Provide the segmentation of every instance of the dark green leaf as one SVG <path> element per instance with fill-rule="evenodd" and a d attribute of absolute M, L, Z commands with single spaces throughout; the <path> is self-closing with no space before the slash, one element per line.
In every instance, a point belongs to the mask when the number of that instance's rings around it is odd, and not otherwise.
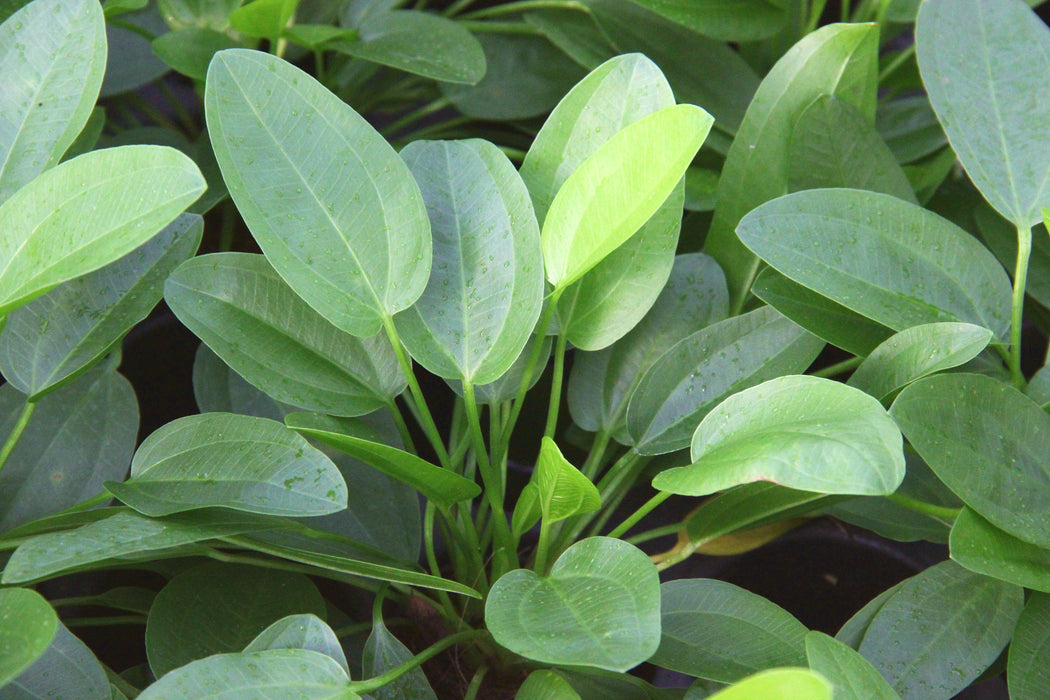
<path fill-rule="evenodd" d="M 898 696 L 876 669 L 857 652 L 850 647 L 819 631 L 811 631 L 805 635 L 805 646 L 810 668 L 831 682 L 835 689 L 835 700 L 898 700 Z"/>
<path fill-rule="evenodd" d="M 598 25 L 591 12 L 576 9 L 550 8 L 542 8 L 525 13 L 522 18 L 529 24 L 537 28 L 553 44 L 584 68 L 590 70 L 595 68 L 615 55 L 616 51 L 609 39 Z"/>
<path fill-rule="evenodd" d="M 1030 598 L 1017 623 L 1011 642 L 1007 670 L 1010 697 L 1014 700 L 1039 700 L 1050 685 L 1050 667 L 1046 663 L 1047 654 L 1050 653 L 1050 596 L 1034 593 Z"/>
<path fill-rule="evenodd" d="M 876 113 L 876 128 L 899 163 L 905 164 L 914 162 L 938 151 L 947 144 L 947 140 L 926 95 L 916 95 L 891 100 L 880 104 Z"/>
<path fill-rule="evenodd" d="M 102 667 L 90 649 L 59 621 L 57 629 L 47 650 L 16 678 L 1 689 L 0 694 L 5 700 L 41 700 L 55 698 L 75 698 L 79 700 L 111 700 L 110 684 Z"/>
<path fill-rule="evenodd" d="M 55 636 L 59 626 L 58 618 L 53 608 L 40 594 L 28 589 L 16 588 L 0 589 L 0 688 L 11 681 L 43 655 L 47 650 Z"/>
<path fill-rule="evenodd" d="M 216 30 L 202 27 L 187 27 L 163 34 L 152 41 L 152 48 L 155 55 L 176 71 L 195 80 L 204 82 L 207 72 L 208 66 L 215 53 L 225 49 L 240 47 L 241 43 L 233 39 L 226 34 Z"/>
<path fill-rule="evenodd" d="M 381 675 L 412 658 L 412 652 L 389 631 L 381 618 L 375 618 L 372 631 L 365 643 L 362 655 L 362 674 L 369 678 Z M 438 700 L 421 668 L 417 667 L 385 686 L 369 693 L 372 700 Z"/>
<path fill-rule="evenodd" d="M 217 412 L 235 413 L 281 421 L 287 413 L 296 408 L 279 403 L 246 381 L 242 377 L 227 366 L 206 344 L 202 343 L 196 352 L 193 369 L 193 390 L 200 413 Z"/>

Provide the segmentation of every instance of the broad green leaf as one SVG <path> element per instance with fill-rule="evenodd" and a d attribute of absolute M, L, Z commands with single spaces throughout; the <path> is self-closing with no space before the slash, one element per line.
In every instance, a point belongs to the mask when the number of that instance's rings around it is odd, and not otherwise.
<path fill-rule="evenodd" d="M 668 282 L 648 313 L 632 330 L 610 347 L 596 352 L 576 352 L 568 383 L 568 405 L 575 423 L 586 431 L 605 431 L 625 443 L 629 441 L 625 424 L 628 401 L 645 373 L 665 350 L 692 333 L 725 318 L 728 310 L 728 297 L 723 274 L 713 259 L 701 253 L 692 253 L 676 257 Z"/>
<path fill-rule="evenodd" d="M 72 506 L 99 493 L 107 480 L 123 478 L 134 450 L 138 423 L 138 409 L 134 392 L 129 382 L 111 368 L 101 367 L 40 400 L 0 474 L 0 532 Z M 8 384 L 0 388 L 0 435 L 9 435 L 24 405 L 25 397 Z"/>
<path fill-rule="evenodd" d="M 191 26 L 165 33 L 152 41 L 152 48 L 155 55 L 177 72 L 194 80 L 204 82 L 209 64 L 215 53 L 222 50 L 240 47 L 241 43 L 222 32 L 207 28 Z"/>
<path fill-rule="evenodd" d="M 311 50 L 325 49 L 327 44 L 336 39 L 353 39 L 357 37 L 357 30 L 322 24 L 303 24 L 299 23 L 286 28 L 282 33 L 282 37 Z"/>
<path fill-rule="evenodd" d="M 844 306 L 793 281 L 771 268 L 767 267 L 759 272 L 751 290 L 757 297 L 806 330 L 825 341 L 858 356 L 867 356 L 877 346 L 893 334 L 892 330 L 852 311 Z"/>
<path fill-rule="evenodd" d="M 742 242 L 782 274 L 852 310 L 898 331 L 924 323 L 959 321 L 989 328 L 999 339 L 1006 336 L 1009 325 L 1012 288 L 1004 270 L 984 246 L 950 222 L 929 211 L 886 194 L 846 189 L 826 189 L 797 192 L 766 203 L 746 215 L 737 228 Z"/>
<path fill-rule="evenodd" d="M 923 95 L 912 95 L 880 103 L 876 113 L 876 128 L 898 162 L 903 164 L 912 163 L 937 152 L 947 144 L 947 140 L 927 97 Z"/>
<path fill-rule="evenodd" d="M 84 510 L 70 509 L 48 516 L 42 517 L 3 533 L 0 537 L 0 542 L 17 540 L 41 534 L 74 528 L 102 520 L 118 512 L 126 510 L 123 506 L 102 506 Z"/>
<path fill-rule="evenodd" d="M 659 65 L 679 101 L 703 106 L 716 120 L 713 129 L 729 136 L 735 134 L 743 119 L 749 104 L 760 82 L 759 77 L 741 56 L 724 42 L 706 37 L 628 0 L 588 0 L 587 5 L 604 34 L 614 43 L 621 53 L 636 52 L 643 54 Z"/>
<path fill-rule="evenodd" d="M 369 413 L 389 404 L 392 399 L 404 390 L 406 383 L 386 335 L 358 339 L 337 328 L 307 305 L 277 274 L 263 256 L 243 253 L 219 253 L 196 257 L 179 267 L 165 283 L 165 300 L 181 321 L 241 376 L 278 401 L 335 415 L 352 416 Z"/>
<path fill-rule="evenodd" d="M 547 670 L 537 670 L 530 673 L 515 695 L 515 700 L 581 700 L 581 696 L 574 690 L 572 686 L 564 677 L 553 671 Z"/>
<path fill-rule="evenodd" d="M 979 0 L 932 0 L 924 3 L 917 18 L 915 42 L 920 69 L 929 99 L 953 148 L 974 184 L 995 209 L 1016 225 L 1030 227 L 1041 220 L 1039 208 L 1050 204 L 1050 148 L 1044 136 L 1050 127 L 1050 95 L 1045 88 L 1050 72 L 1050 29 L 1022 0 L 1006 0 L 990 3 Z"/>
<path fill-rule="evenodd" d="M 965 507 L 957 517 L 952 528 L 949 541 L 952 559 L 971 571 L 1031 589 L 1050 593 L 1050 551 L 1019 539 L 997 528 L 972 510 Z"/>
<path fill-rule="evenodd" d="M 1033 593 L 1019 618 L 1011 641 L 1007 669 L 1010 698 L 1014 700 L 1039 700 L 1050 685 L 1050 667 L 1046 663 L 1047 654 L 1050 653 L 1050 596 Z"/>
<path fill-rule="evenodd" d="M 145 318 L 161 298 L 164 280 L 177 265 L 195 253 L 202 237 L 203 223 L 198 215 L 183 214 L 147 242 L 115 261 L 90 273 L 66 282 L 11 313 L 0 337 L 0 370 L 8 381 L 34 401 L 67 382 L 98 361 L 137 323 Z"/>
<path fill-rule="evenodd" d="M 354 40 L 334 40 L 328 47 L 355 57 L 440 81 L 473 85 L 478 83 L 486 74 L 486 57 L 481 44 L 463 25 L 440 15 L 412 10 L 394 10 L 371 14 L 357 27 L 359 36 Z"/>
<path fill-rule="evenodd" d="M 295 12 L 300 0 L 253 0 L 230 12 L 229 18 L 230 26 L 237 31 L 249 37 L 264 38 L 274 41 L 279 37 L 282 31 L 288 24 Z"/>
<path fill-rule="evenodd" d="M 325 612 L 324 600 L 313 583 L 305 575 L 259 567 L 210 562 L 189 569 L 176 576 L 158 593 L 147 620 L 146 633 L 146 651 L 152 671 L 159 678 L 174 669 L 212 654 L 241 650 L 272 623 L 288 615 L 310 613 L 323 619 Z"/>
<path fill-rule="evenodd" d="M 103 10 L 106 18 L 117 17 L 125 13 L 145 8 L 148 4 L 148 0 L 103 0 Z"/>
<path fill-rule="evenodd" d="M 892 596 L 896 594 L 907 582 L 906 580 L 892 586 L 878 595 L 866 604 L 848 620 L 841 627 L 835 638 L 854 649 L 858 650 L 869 627 L 877 614 Z"/>
<path fill-rule="evenodd" d="M 524 13 L 523 19 L 538 30 L 551 42 L 582 67 L 591 70 L 615 55 L 616 49 L 596 22 L 591 11 L 569 8 L 550 7 L 538 9 Z"/>
<path fill-rule="evenodd" d="M 321 653 L 300 649 L 276 649 L 265 651 L 211 655 L 174 670 L 150 686 L 137 697 L 142 700 L 224 700 L 230 697 L 255 698 L 295 698 L 305 700 L 360 700 L 360 696 L 347 687 L 349 679 L 345 671 L 331 658 Z"/>
<path fill-rule="evenodd" d="M 664 470 L 653 479 L 653 487 L 661 491 L 694 496 L 714 493 L 743 483 L 767 481 L 798 490 L 832 494 L 884 495 L 894 492 L 906 474 L 900 431 L 878 401 L 869 395 L 835 381 L 814 377 L 798 375 L 776 378 L 730 396 L 707 415 L 693 434 L 691 449 L 692 465 Z"/>
<path fill-rule="evenodd" d="M 202 343 L 196 352 L 193 369 L 193 387 L 196 402 L 200 413 L 217 412 L 235 413 L 282 421 L 287 413 L 296 409 L 279 403 L 249 383 L 224 363 L 207 345 Z"/>
<path fill-rule="evenodd" d="M 704 248 L 719 262 L 726 274 L 733 309 L 741 309 L 758 268 L 758 259 L 740 243 L 735 230 L 742 217 L 758 205 L 788 192 L 791 134 L 802 112 L 821 95 L 834 95 L 856 107 L 869 121 L 873 121 L 877 83 L 878 52 L 878 30 L 871 24 L 834 24 L 822 28 L 806 36 L 781 58 L 761 83 L 727 156 L 720 180 L 714 218 Z"/>
<path fill-rule="evenodd" d="M 370 678 L 378 676 L 408 661 L 413 657 L 413 653 L 389 631 L 381 618 L 377 617 L 373 620 L 373 628 L 362 650 L 362 672 L 364 676 Z M 371 700 L 438 700 L 421 667 L 416 667 L 390 683 L 369 693 Z"/>
<path fill-rule="evenodd" d="M 55 698 L 75 698 L 79 700 L 111 700 L 110 684 L 102 667 L 90 649 L 60 622 L 47 650 L 16 678 L 0 690 L 0 696 L 7 700 L 33 700 Z"/>
<path fill-rule="evenodd" d="M 656 650 L 660 636 L 660 588 L 656 568 L 642 551 L 620 540 L 602 537 L 591 537 L 571 545 L 557 560 L 545 578 L 530 570 L 519 569 L 509 572 L 495 582 L 486 601 L 485 621 L 496 642 L 514 652 L 538 662 L 594 667 L 623 672 L 646 660 Z"/>
<path fill-rule="evenodd" d="M 145 515 L 159 516 L 212 506 L 262 514 L 294 516 L 322 515 L 346 508 L 347 486 L 334 464 L 322 453 L 309 445 L 301 436 L 273 420 L 222 413 L 210 413 L 178 418 L 151 434 L 138 449 L 132 462 L 131 478 L 122 483 L 106 482 L 106 488 L 124 502 Z"/>
<path fill-rule="evenodd" d="M 677 23 L 718 40 L 727 41 L 751 41 L 769 37 L 784 28 L 788 22 L 788 13 L 783 2 L 776 0 L 738 0 L 734 3 L 721 0 L 630 0 L 636 4 L 648 8 Z"/>
<path fill-rule="evenodd" d="M 102 98 L 135 90 L 162 76 L 170 70 L 166 65 L 152 53 L 150 37 L 159 35 L 167 31 L 167 27 L 157 8 L 151 5 L 144 9 L 124 14 L 119 20 L 119 26 L 115 23 L 106 23 L 106 39 L 108 48 L 106 69 L 100 93 Z"/>
<path fill-rule="evenodd" d="M 884 400 L 906 385 L 925 376 L 965 364 L 982 352 L 992 338 L 992 333 L 988 329 L 964 323 L 935 323 L 911 327 L 896 334 L 875 348 L 850 377 L 848 384 L 863 391 L 880 400 Z"/>
<path fill-rule="evenodd" d="M 558 191 L 545 218 L 541 235 L 541 242 L 547 278 L 558 290 L 577 280 L 637 231 L 653 214 L 674 189 L 710 129 L 713 120 L 705 111 L 692 105 L 678 105 L 659 110 L 629 125 L 603 144 L 572 173 Z"/>
<path fill-rule="evenodd" d="M 476 37 L 485 52 L 486 75 L 475 85 L 441 83 L 440 87 L 444 96 L 463 114 L 480 119 L 507 120 L 524 119 L 541 115 L 553 108 L 562 97 L 583 75 L 583 70 L 544 37 L 524 34 L 506 34 L 483 33 Z"/>
<path fill-rule="evenodd" d="M 233 49 L 217 53 L 210 66 L 204 95 L 209 132 L 218 162 L 236 205 L 272 266 L 307 303 L 336 326 L 356 336 L 369 337 L 377 334 L 386 318 L 414 303 L 425 287 L 430 272 L 431 236 L 423 200 L 409 170 L 382 137 L 357 113 L 306 73 L 274 56 L 255 51 Z"/>
<path fill-rule="evenodd" d="M 746 314 L 730 318 L 693 333 L 666 350 L 646 372 L 631 397 L 627 412 L 627 427 L 634 448 L 643 454 L 661 454 L 686 447 L 700 420 L 727 396 L 775 377 L 803 372 L 819 354 L 824 343 L 768 307 L 764 307 Z"/>
<path fill-rule="evenodd" d="M 105 23 L 99 3 L 94 0 L 36 0 L 18 11 L 0 26 L 0 65 L 4 65 L 4 88 L 0 95 L 0 204 L 44 170 L 55 165 L 80 133 L 93 109 L 101 84 L 106 61 Z"/>
<path fill-rule="evenodd" d="M 971 508 L 995 526 L 1025 541 L 1044 547 L 1050 546 L 1050 467 L 1044 458 L 1050 448 L 1050 416 L 1035 402 L 1008 384 L 993 378 L 974 374 L 945 374 L 925 378 L 906 388 L 894 402 L 890 412 L 906 437 L 941 480 Z"/>
<path fill-rule="evenodd" d="M 597 489 L 578 469 L 565 459 L 557 445 L 552 439 L 544 436 L 532 479 L 538 490 L 539 501 L 544 520 L 549 523 L 555 522 L 575 515 L 594 511 L 601 507 L 601 498 Z"/>
<path fill-rule="evenodd" d="M 872 619 L 858 650 L 885 677 L 902 700 L 947 700 L 966 687 L 994 662 L 1008 642 L 1023 605 L 1022 588 L 971 573 L 951 561 L 939 564 L 904 582 L 885 602 Z"/>
<path fill-rule="evenodd" d="M 799 668 L 782 668 L 763 671 L 748 677 L 733 686 L 710 696 L 711 700 L 833 700 L 833 686 L 819 674 L 810 670 Z"/>
<path fill-rule="evenodd" d="M 542 260 L 539 245 L 539 229 L 525 185 L 506 156 L 492 144 L 478 139 L 459 141 L 416 141 L 400 152 L 420 187 L 427 207 L 433 239 L 433 263 L 429 282 L 418 302 L 395 318 L 398 332 L 413 358 L 429 370 L 447 379 L 464 379 L 483 384 L 499 379 L 511 366 L 526 345 L 539 316 L 544 292 Z"/>
<path fill-rule="evenodd" d="M 219 509 L 210 509 L 158 518 L 151 518 L 129 511 L 119 511 L 104 519 L 77 528 L 38 535 L 21 544 L 12 555 L 3 572 L 4 584 L 40 580 L 105 562 L 149 558 L 163 558 L 166 552 L 180 546 L 220 537 L 286 526 L 279 520 Z"/>
<path fill-rule="evenodd" d="M 295 413 L 286 417 L 285 421 L 289 427 L 303 435 L 320 441 L 342 451 L 411 486 L 437 504 L 445 506 L 475 497 L 481 493 L 480 486 L 474 482 L 422 459 L 406 451 L 344 432 L 354 427 L 346 422 L 329 421 L 311 414 Z"/>
<path fill-rule="evenodd" d="M 683 579 L 664 583 L 661 587 L 662 608 L 661 615 L 662 635 L 659 648 L 649 661 L 655 665 L 682 673 L 722 682 L 735 682 L 754 672 L 775 666 L 805 665 L 804 638 L 808 630 L 790 614 L 762 597 L 729 583 L 710 579 Z"/>
<path fill-rule="evenodd" d="M 0 241 L 0 315 L 6 314 L 61 283 L 102 267 L 146 242 L 203 193 L 206 184 L 192 160 L 174 149 L 156 146 L 127 146 L 93 151 L 47 170 L 0 205 L 0 229 L 5 232 Z"/>
<path fill-rule="evenodd" d="M 246 653 L 276 649 L 301 649 L 321 653 L 335 660 L 349 677 L 350 671 L 343 649 L 333 630 L 320 618 L 311 614 L 294 614 L 277 620 L 256 636 L 244 649 Z"/>
<path fill-rule="evenodd" d="M 45 653 L 55 636 L 59 626 L 58 618 L 53 608 L 41 595 L 32 590 L 19 588 L 0 589 L 0 687 L 6 685 Z"/>
<path fill-rule="evenodd" d="M 819 631 L 809 631 L 804 638 L 806 652 L 810 668 L 831 682 L 835 689 L 835 700 L 898 700 L 898 696 L 879 672 L 861 655 L 850 647 Z"/>
<path fill-rule="evenodd" d="M 209 28 L 220 32 L 228 28 L 230 14 L 240 5 L 242 0 L 157 0 L 158 7 L 165 21 L 173 31 L 188 27 L 198 27 Z"/>
<path fill-rule="evenodd" d="M 917 203 L 912 187 L 893 155 L 867 117 L 861 111 L 845 100 L 829 95 L 819 98 L 802 112 L 791 136 L 789 155 L 788 188 L 792 191 L 833 187 L 846 187 L 885 193 L 913 203 Z"/>

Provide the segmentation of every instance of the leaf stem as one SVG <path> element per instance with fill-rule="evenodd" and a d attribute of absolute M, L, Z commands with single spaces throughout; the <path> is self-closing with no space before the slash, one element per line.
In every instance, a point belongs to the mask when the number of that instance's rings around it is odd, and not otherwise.
<path fill-rule="evenodd" d="M 511 35 L 538 35 L 542 36 L 542 32 L 537 28 L 530 24 L 525 22 L 504 22 L 461 20 L 459 24 L 473 33 L 481 33 Z"/>
<path fill-rule="evenodd" d="M 428 501 L 424 511 L 424 527 L 423 531 L 426 557 L 432 575 L 438 577 L 442 576 L 436 554 L 434 543 L 435 513 L 436 507 L 433 503 Z M 443 591 L 436 591 L 447 618 L 453 616 L 455 609 L 447 592 Z"/>
<path fill-rule="evenodd" d="M 391 399 L 388 404 L 388 410 L 402 440 L 404 449 L 414 454 L 418 454 L 416 449 L 408 426 L 395 401 Z"/>
<path fill-rule="evenodd" d="M 109 682 L 126 697 L 133 700 L 139 696 L 142 691 L 131 684 L 121 676 L 108 666 L 99 662 L 103 669 Z"/>
<path fill-rule="evenodd" d="M 490 668 L 486 665 L 481 665 L 475 673 L 470 682 L 464 696 L 464 700 L 476 700 L 479 691 L 484 678 Z"/>
<path fill-rule="evenodd" d="M 1024 302 L 1027 274 L 1032 245 L 1032 239 L 1031 228 L 1026 226 L 1017 226 L 1017 241 L 1018 249 L 1014 277 L 1014 282 L 1012 299 L 1011 338 L 1009 362 L 1012 380 L 1017 389 L 1023 389 L 1026 383 L 1021 366 L 1021 338 Z"/>
<path fill-rule="evenodd" d="M 563 334 L 559 334 L 556 345 L 551 391 L 544 437 L 554 438 L 561 400 L 565 356 L 567 349 L 567 337 Z"/>
<path fill-rule="evenodd" d="M 888 500 L 907 509 L 937 518 L 950 520 L 954 521 L 960 513 L 962 509 L 936 505 L 900 494 L 896 493 L 885 496 Z"/>
<path fill-rule="evenodd" d="M 611 435 L 608 431 L 603 429 L 596 433 L 587 458 L 580 471 L 593 483 L 601 469 L 608 446 L 611 439 Z"/>
<path fill-rule="evenodd" d="M 828 378 L 837 376 L 845 373 L 857 368 L 863 362 L 864 358 L 860 357 L 855 357 L 836 363 L 812 372 L 811 376 L 823 378 Z"/>
<path fill-rule="evenodd" d="M 15 447 L 19 439 L 27 426 L 36 406 L 36 402 L 26 401 L 20 414 L 17 419 L 15 424 L 3 445 L 0 449 L 0 471 L 1 473 L 7 461 Z"/>
<path fill-rule="evenodd" d="M 408 125 L 430 114 L 450 106 L 451 102 L 448 98 L 442 97 L 430 102 L 417 109 L 411 111 L 384 127 L 380 133 L 387 137 Z"/>
<path fill-rule="evenodd" d="M 532 10 L 551 9 L 569 9 L 588 12 L 587 6 L 576 0 L 520 0 L 518 1 L 481 9 L 462 15 L 461 19 L 479 19 L 520 13 Z"/>
<path fill-rule="evenodd" d="M 880 84 L 907 63 L 908 60 L 914 56 L 915 52 L 915 46 L 913 42 L 906 48 L 898 52 L 894 57 L 879 73 L 878 80 Z"/>
<path fill-rule="evenodd" d="M 362 681 L 351 681 L 347 687 L 353 692 L 362 695 L 372 692 L 386 685 L 438 655 L 450 647 L 467 641 L 489 635 L 486 630 L 467 630 L 449 636 L 437 642 L 405 662 L 378 676 Z"/>
<path fill-rule="evenodd" d="M 618 525 L 613 531 L 609 533 L 609 537 L 618 538 L 626 532 L 638 522 L 671 496 L 672 494 L 668 492 L 659 492 L 644 504 L 630 516 Z"/>
<path fill-rule="evenodd" d="M 541 518 L 539 535 L 538 539 L 533 568 L 535 572 L 541 576 L 545 576 L 547 572 L 547 563 L 550 547 L 551 529 L 550 525 L 545 518 Z"/>

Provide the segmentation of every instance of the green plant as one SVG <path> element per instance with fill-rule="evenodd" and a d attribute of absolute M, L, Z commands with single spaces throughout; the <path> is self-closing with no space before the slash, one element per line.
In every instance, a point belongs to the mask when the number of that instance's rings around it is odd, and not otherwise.
<path fill-rule="evenodd" d="M 0 103 L 15 127 L 0 143 L 0 369 L 8 383 L 0 389 L 0 697 L 437 697 L 423 663 L 455 647 L 466 697 L 575 698 L 949 698 L 981 678 L 1006 671 L 1012 698 L 1041 698 L 1048 632 L 1049 372 L 1025 372 L 1021 335 L 1026 318 L 1046 339 L 1050 157 L 1050 31 L 1021 0 L 944 0 L 843 4 L 847 22 L 818 27 L 824 3 L 742 2 L 738 15 L 721 3 L 512 3 L 478 11 L 477 18 L 538 12 L 530 21 L 582 52 L 579 19 L 631 18 L 743 43 L 730 60 L 769 71 L 711 109 L 677 102 L 667 71 L 639 52 L 604 58 L 555 106 L 516 166 L 487 140 L 412 141 L 399 151 L 325 85 L 280 57 L 241 47 L 215 52 L 203 83 L 208 135 L 226 189 L 264 254 L 226 252 L 193 257 L 201 238 L 201 216 L 183 213 L 206 189 L 199 168 L 171 147 L 128 146 L 76 153 L 100 89 L 105 53 L 103 12 L 94 1 L 35 0 L 0 25 L 0 56 L 20 80 L 5 78 Z M 948 542 L 952 558 L 881 593 L 831 637 L 808 628 L 771 601 L 720 580 L 661 580 L 658 575 L 731 534 L 759 543 L 803 516 L 829 514 L 896 538 Z M 193 376 L 200 414 L 174 420 L 134 447 L 137 405 L 118 368 L 120 338 L 164 296 L 176 316 L 203 341 Z M 117 673 L 101 664 L 70 628 L 144 623 L 148 665 Z M 105 590 L 64 597 L 52 579 L 148 571 L 161 585 L 102 578 Z M 627 672 L 644 662 L 700 678 L 689 690 L 656 688 Z M 705 497 L 680 523 L 638 529 L 670 496 Z M 916 43 L 879 60 L 880 37 L 914 21 Z M 519 437 L 532 475 L 523 489 L 510 488 L 508 475 Z M 704 240 L 679 235 L 686 201 Z M 294 3 L 255 0 L 251 12 L 286 12 Z M 121 612 L 108 618 L 72 614 L 80 605 Z M 289 19 L 281 14 L 267 35 L 276 48 Z M 679 540 L 667 551 L 642 551 L 668 533 Z M 799 40 L 777 55 L 775 31 Z M 536 431 L 522 426 L 524 412 L 541 414 Z M 550 399 L 536 403 L 532 387 L 550 387 Z M 414 628 L 414 653 L 398 638 Z M 929 97 L 897 94 L 921 84 Z"/>

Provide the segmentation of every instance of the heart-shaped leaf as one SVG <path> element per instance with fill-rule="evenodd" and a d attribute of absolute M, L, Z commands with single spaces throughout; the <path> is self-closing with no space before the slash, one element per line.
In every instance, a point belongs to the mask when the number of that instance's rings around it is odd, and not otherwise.
<path fill-rule="evenodd" d="M 273 623 L 259 634 L 244 648 L 244 652 L 252 652 L 276 649 L 300 649 L 312 651 L 327 655 L 338 663 L 349 677 L 350 671 L 343 649 L 333 630 L 322 620 L 315 615 L 306 613 L 286 616 Z"/>
<path fill-rule="evenodd" d="M 380 617 L 374 617 L 372 630 L 364 645 L 362 652 L 362 672 L 365 677 L 372 678 L 380 675 L 412 659 L 413 653 L 390 632 Z M 370 692 L 369 697 L 373 700 L 438 700 L 422 668 L 416 667 L 385 686 Z"/>
<path fill-rule="evenodd" d="M 515 696 L 515 700 L 581 700 L 581 696 L 564 677 L 553 671 L 545 670 L 536 670 L 529 674 Z"/>
<path fill-rule="evenodd" d="M 819 631 L 811 631 L 806 634 L 804 641 L 809 667 L 834 684 L 836 700 L 900 700 L 898 696 L 879 672 L 860 654 L 845 644 Z"/>
<path fill-rule="evenodd" d="M 165 299 L 178 318 L 235 371 L 277 401 L 334 415 L 351 416 L 366 414 L 385 406 L 407 386 L 387 336 L 356 338 L 330 323 L 293 292 L 262 256 L 242 253 L 219 253 L 199 256 L 180 266 L 165 283 Z"/>
<path fill-rule="evenodd" d="M 579 514 L 591 512 L 601 507 L 601 497 L 595 485 L 564 457 L 554 440 L 545 436 L 542 441 L 539 455 L 530 481 L 521 495 L 514 511 L 513 524 L 515 532 L 522 533 L 532 527 L 540 517 L 548 524 Z"/>
<path fill-rule="evenodd" d="M 59 625 L 57 616 L 53 608 L 40 594 L 28 589 L 16 588 L 0 589 L 0 687 L 6 685 L 45 653 L 55 636 Z"/>
<path fill-rule="evenodd" d="M 344 509 L 347 503 L 347 487 L 336 466 L 303 438 L 276 421 L 234 414 L 211 413 L 184 417 L 171 422 L 151 434 L 138 449 L 132 461 L 131 478 L 122 483 L 106 482 L 106 488 L 124 502 L 145 515 L 158 516 L 206 507 L 222 507 L 262 514 L 294 516 L 322 515 Z"/>
<path fill-rule="evenodd" d="M 886 194 L 844 189 L 801 191 L 766 203 L 747 214 L 736 229 L 741 241 L 770 265 L 793 280 L 865 316 L 898 331 L 920 324 L 947 321 L 961 321 L 988 328 L 1003 339 L 1009 327 L 1012 287 L 1008 277 L 994 256 L 969 234 L 935 213 Z"/>
<path fill-rule="evenodd" d="M 884 495 L 894 492 L 906 474 L 901 433 L 879 402 L 867 394 L 834 381 L 808 376 L 789 376 L 774 379 L 729 397 L 703 419 L 693 436 L 691 449 L 692 465 L 664 470 L 653 479 L 653 488 L 683 495 L 707 495 L 742 483 L 763 480 L 800 490 L 834 494 Z"/>
<path fill-rule="evenodd" d="M 963 508 L 952 526 L 949 543 L 952 559 L 971 571 L 1031 589 L 1050 593 L 1050 551 L 1019 539 L 997 528 L 969 508 Z"/>
<path fill-rule="evenodd" d="M 641 550 L 620 540 L 592 536 L 569 547 L 558 559 L 547 577 L 541 577 L 529 570 L 514 570 L 497 580 L 490 591 L 485 608 L 486 625 L 496 641 L 512 651 L 533 660 L 545 663 L 587 666 L 623 672 L 646 660 L 657 648 L 660 638 L 660 591 L 658 575 L 651 561 Z"/>
<path fill-rule="evenodd" d="M 210 65 L 204 96 L 209 132 L 219 166 L 240 213 L 274 269 L 307 303 L 336 326 L 356 336 L 371 337 L 380 331 L 384 319 L 412 305 L 422 293 L 430 273 L 431 237 L 423 200 L 411 173 L 387 142 L 356 112 L 309 75 L 277 57 L 257 51 L 231 49 L 217 53 Z"/>
<path fill-rule="evenodd" d="M 1014 700 L 1039 700 L 1050 683 L 1050 669 L 1045 662 L 1048 647 L 1050 647 L 1050 596 L 1033 593 L 1017 622 L 1011 641 L 1007 669 L 1010 698 Z"/>

